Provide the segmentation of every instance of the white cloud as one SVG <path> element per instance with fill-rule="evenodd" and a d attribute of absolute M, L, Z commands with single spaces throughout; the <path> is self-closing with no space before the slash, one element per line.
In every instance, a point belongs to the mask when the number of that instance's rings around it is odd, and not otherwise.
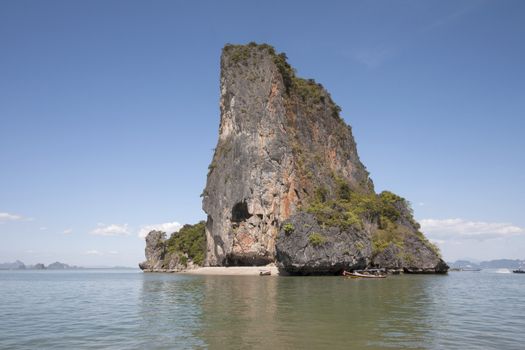
<path fill-rule="evenodd" d="M 129 235 L 130 233 L 129 229 L 127 224 L 120 225 L 116 224 L 104 225 L 106 224 L 99 223 L 97 228 L 91 231 L 91 234 L 95 235 L 106 236 L 120 236 Z"/>
<path fill-rule="evenodd" d="M 119 254 L 119 252 L 117 251 L 112 250 L 108 252 L 108 254 L 115 255 Z"/>
<path fill-rule="evenodd" d="M 446 242 L 445 240 L 437 239 L 430 239 L 431 243 L 435 244 L 440 245 L 444 244 Z"/>
<path fill-rule="evenodd" d="M 39 229 L 43 231 L 48 229 L 46 228 L 48 227 L 40 227 Z"/>
<path fill-rule="evenodd" d="M 4 212 L 0 212 L 0 222 L 15 221 L 20 221 L 24 219 L 22 216 L 8 213 Z"/>
<path fill-rule="evenodd" d="M 450 239 L 476 239 L 481 240 L 506 237 L 525 234 L 525 229 L 509 223 L 500 223 L 478 222 L 470 221 L 458 218 L 453 219 L 424 219 L 420 221 L 422 230 L 432 239 L 439 241 Z"/>
<path fill-rule="evenodd" d="M 84 253 L 87 255 L 99 255 L 97 256 L 103 255 L 102 252 L 101 252 L 97 250 L 89 250 Z"/>
<path fill-rule="evenodd" d="M 70 228 L 66 229 L 63 231 L 63 234 L 68 235 L 72 233 L 74 231 Z"/>
<path fill-rule="evenodd" d="M 166 223 L 156 224 L 143 226 L 139 231 L 138 236 L 141 238 L 145 238 L 149 232 L 153 230 L 162 231 L 167 233 L 170 234 L 174 232 L 178 232 L 182 226 L 180 223 L 176 222 L 168 222 Z"/>

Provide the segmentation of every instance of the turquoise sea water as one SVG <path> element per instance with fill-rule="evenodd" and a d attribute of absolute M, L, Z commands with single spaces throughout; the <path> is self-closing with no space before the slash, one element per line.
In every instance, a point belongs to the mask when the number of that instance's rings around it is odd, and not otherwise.
<path fill-rule="evenodd" d="M 420 275 L 392 276 L 384 280 L 359 280 L 331 277 L 186 276 L 172 274 L 145 274 L 135 271 L 0 271 L 0 349 L 270 349 L 525 349 L 525 275 L 479 272 L 464 272 L 450 273 L 446 276 L 428 276 Z"/>

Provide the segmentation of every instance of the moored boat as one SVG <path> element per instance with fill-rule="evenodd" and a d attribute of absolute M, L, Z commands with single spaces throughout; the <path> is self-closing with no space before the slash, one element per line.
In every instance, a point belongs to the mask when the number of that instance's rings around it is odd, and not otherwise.
<path fill-rule="evenodd" d="M 343 276 L 348 276 L 352 278 L 386 278 L 386 275 L 376 274 L 363 273 L 355 272 L 351 272 L 343 271 Z"/>
<path fill-rule="evenodd" d="M 524 270 L 520 268 L 516 270 L 511 271 L 514 273 L 523 273 L 521 274 L 525 273 L 525 270 Z"/>

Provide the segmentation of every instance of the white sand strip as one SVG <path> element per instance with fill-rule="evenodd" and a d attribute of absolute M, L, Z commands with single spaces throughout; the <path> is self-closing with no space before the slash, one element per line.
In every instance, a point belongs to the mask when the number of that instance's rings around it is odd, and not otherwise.
<path fill-rule="evenodd" d="M 271 271 L 271 276 L 278 276 L 279 272 L 277 267 L 273 265 L 266 266 L 246 266 L 218 267 L 202 267 L 181 272 L 179 272 L 183 274 L 200 275 L 216 275 L 245 276 L 252 275 L 250 276 L 260 275 L 260 272 Z"/>

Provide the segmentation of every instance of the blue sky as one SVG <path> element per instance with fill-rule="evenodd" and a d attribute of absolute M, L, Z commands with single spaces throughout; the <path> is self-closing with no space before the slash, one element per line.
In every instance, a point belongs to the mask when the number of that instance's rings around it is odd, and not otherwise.
<path fill-rule="evenodd" d="M 525 258 L 525 137 L 525 2 L 521 1 L 249 1 L 0 1 L 0 262 L 18 259 L 28 263 L 61 261 L 81 265 L 135 265 L 143 259 L 144 243 L 138 233 L 161 223 L 167 229 L 204 219 L 200 196 L 219 130 L 219 60 L 221 48 L 227 43 L 266 42 L 285 52 L 301 77 L 314 78 L 326 87 L 343 110 L 343 118 L 352 125 L 361 158 L 369 170 L 378 190 L 389 189 L 409 199 L 428 236 L 439 244 L 445 259 Z"/>

